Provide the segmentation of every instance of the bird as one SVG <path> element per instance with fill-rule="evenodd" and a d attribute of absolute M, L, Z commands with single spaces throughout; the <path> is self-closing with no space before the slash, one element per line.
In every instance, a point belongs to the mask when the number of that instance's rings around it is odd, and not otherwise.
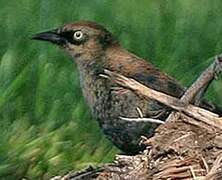
<path fill-rule="evenodd" d="M 100 75 L 107 69 L 133 79 L 141 83 L 146 86 L 169 95 L 179 98 L 184 94 L 186 88 L 179 83 L 176 79 L 158 69 L 149 61 L 139 57 L 125 49 L 110 31 L 101 25 L 90 21 L 76 21 L 78 22 L 69 23 L 57 28 L 51 30 L 38 33 L 33 35 L 31 39 L 50 42 L 60 47 L 68 53 L 76 64 L 79 72 L 79 78 L 84 98 L 86 102 L 91 110 L 92 114 L 97 120 L 100 127 L 111 142 L 126 154 L 136 154 L 145 148 L 140 144 L 141 136 L 151 137 L 159 124 L 155 123 L 150 123 L 138 121 L 127 121 L 120 117 L 135 118 L 144 117 L 157 119 L 165 121 L 172 109 L 154 100 L 145 98 L 138 95 L 130 89 L 124 88 L 107 79 Z M 222 115 L 222 110 L 216 106 L 207 102 L 201 101 L 200 106 Z"/>

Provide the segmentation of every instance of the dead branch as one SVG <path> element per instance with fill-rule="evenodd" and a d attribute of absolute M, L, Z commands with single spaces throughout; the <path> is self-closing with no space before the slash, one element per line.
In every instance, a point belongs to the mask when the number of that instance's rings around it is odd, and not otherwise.
<path fill-rule="evenodd" d="M 208 174 L 206 176 L 204 180 L 215 180 L 216 178 L 218 179 L 222 179 L 222 153 L 220 153 L 217 158 L 214 162 L 212 167 Z"/>
<path fill-rule="evenodd" d="M 215 61 L 203 72 L 202 73 L 196 81 L 189 87 L 181 98 L 180 97 L 181 102 L 185 103 L 187 105 L 193 101 L 194 101 L 194 105 L 195 105 L 199 106 L 203 97 L 203 96 L 213 79 L 217 77 L 221 72 L 222 68 L 222 55 L 215 57 Z M 173 121 L 179 118 L 180 114 L 179 112 L 172 111 L 166 120 L 167 121 Z"/>
<path fill-rule="evenodd" d="M 120 117 L 121 120 L 130 121 L 139 122 L 137 121 L 144 122 L 153 123 L 160 124 L 164 124 L 165 122 L 161 120 L 157 119 L 147 118 L 132 118 Z"/>
<path fill-rule="evenodd" d="M 215 59 L 213 63 L 203 72 L 202 73 L 196 81 L 189 87 L 181 98 L 182 101 L 187 104 L 191 102 L 195 99 L 196 103 L 195 101 L 194 104 L 198 105 L 200 101 L 200 97 L 201 99 L 203 97 L 203 93 L 208 89 L 205 89 L 209 86 L 210 82 L 220 74 L 222 70 L 222 54 L 220 55 L 215 57 Z M 197 96 L 199 97 L 196 97 Z"/>

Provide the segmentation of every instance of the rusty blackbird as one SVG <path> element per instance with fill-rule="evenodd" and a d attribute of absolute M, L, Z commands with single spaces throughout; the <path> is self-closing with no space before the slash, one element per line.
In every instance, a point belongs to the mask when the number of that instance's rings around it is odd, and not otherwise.
<path fill-rule="evenodd" d="M 142 112 L 144 117 L 155 118 L 162 120 L 165 120 L 170 113 L 171 109 L 153 100 L 148 100 L 139 96 L 130 90 L 119 87 L 111 82 L 111 81 L 100 76 L 103 72 L 104 68 L 134 79 L 147 86 L 154 89 L 176 97 L 181 97 L 186 89 L 177 82 L 177 81 L 165 73 L 162 72 L 155 67 L 149 62 L 124 49 L 108 30 L 94 22 L 82 21 L 68 24 L 50 31 L 39 33 L 33 36 L 33 39 L 47 41 L 57 45 L 70 54 L 77 65 L 79 72 L 81 85 L 84 97 L 91 110 L 93 115 L 97 119 L 102 130 L 113 143 L 115 145 L 126 153 L 136 153 L 143 148 L 138 145 L 141 135 L 150 137 L 158 125 L 154 123 L 137 122 L 125 121 L 119 117 L 139 118 Z M 200 106 L 204 107 L 210 110 L 221 114 L 222 111 L 215 106 L 205 102 L 202 102 Z"/>

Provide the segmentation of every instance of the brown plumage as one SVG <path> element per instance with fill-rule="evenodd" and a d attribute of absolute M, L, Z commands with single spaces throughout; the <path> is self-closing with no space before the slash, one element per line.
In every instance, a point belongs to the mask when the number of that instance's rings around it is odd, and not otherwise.
<path fill-rule="evenodd" d="M 119 148 L 128 153 L 136 153 L 142 148 L 138 145 L 141 135 L 147 136 L 151 136 L 157 124 L 138 122 L 130 122 L 119 119 L 121 117 L 128 117 L 134 118 L 139 117 L 138 107 L 142 112 L 144 117 L 156 118 L 164 120 L 170 112 L 169 108 L 153 100 L 145 100 L 144 98 L 140 97 L 130 90 L 119 87 L 108 80 L 100 76 L 104 69 L 108 69 L 134 79 L 149 87 L 154 89 L 179 98 L 184 92 L 184 88 L 175 80 L 166 74 L 160 71 L 147 61 L 138 57 L 121 47 L 117 40 L 113 37 L 111 33 L 101 26 L 95 23 L 82 21 L 83 22 L 72 23 L 51 31 L 40 33 L 34 36 L 33 39 L 48 41 L 58 45 L 67 51 L 72 56 L 78 67 L 83 94 L 93 114 L 98 120 L 100 126 L 109 139 Z M 213 111 L 219 111 L 213 106 L 206 103 L 202 103 L 203 106 Z"/>

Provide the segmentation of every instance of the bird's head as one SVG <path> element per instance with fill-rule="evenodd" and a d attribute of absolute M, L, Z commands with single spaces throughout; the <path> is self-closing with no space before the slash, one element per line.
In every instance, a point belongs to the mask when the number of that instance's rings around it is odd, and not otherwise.
<path fill-rule="evenodd" d="M 59 28 L 44 32 L 36 34 L 32 37 L 32 39 L 51 42 L 51 43 L 55 44 L 64 49 L 73 57 L 78 60 L 78 59 L 83 60 L 88 60 L 98 58 L 96 57 L 101 56 L 105 49 L 107 48 L 118 44 L 109 31 L 107 31 L 104 27 L 93 22 L 83 21 L 79 21 L 81 22 L 70 23 L 72 24 L 67 24 Z"/>

